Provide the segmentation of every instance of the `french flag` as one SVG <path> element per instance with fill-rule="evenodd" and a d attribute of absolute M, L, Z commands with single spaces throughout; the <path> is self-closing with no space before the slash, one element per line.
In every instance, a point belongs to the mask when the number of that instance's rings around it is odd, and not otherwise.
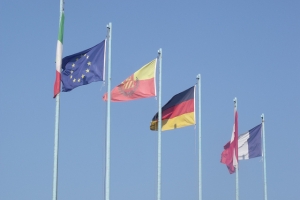
<path fill-rule="evenodd" d="M 259 125 L 258 125 L 247 132 L 239 136 L 238 141 L 238 159 L 241 160 L 246 160 L 248 159 L 262 156 L 262 147 L 261 130 L 262 124 L 261 124 Z"/>

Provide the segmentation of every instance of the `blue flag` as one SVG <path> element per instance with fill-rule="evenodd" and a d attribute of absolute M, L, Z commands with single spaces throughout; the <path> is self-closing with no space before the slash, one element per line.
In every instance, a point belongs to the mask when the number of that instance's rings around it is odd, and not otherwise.
<path fill-rule="evenodd" d="M 91 83 L 91 82 L 102 81 L 104 80 L 105 70 L 105 52 L 106 40 L 105 40 L 93 47 L 75 54 L 63 58 L 62 63 L 62 74 L 61 72 L 62 90 L 63 92 L 67 92 L 79 86 L 85 85 Z"/>

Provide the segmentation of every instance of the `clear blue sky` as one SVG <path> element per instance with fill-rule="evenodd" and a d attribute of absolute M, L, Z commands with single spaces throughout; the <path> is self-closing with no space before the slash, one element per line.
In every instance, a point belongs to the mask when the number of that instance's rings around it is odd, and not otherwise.
<path fill-rule="evenodd" d="M 235 198 L 235 176 L 228 173 L 226 166 L 220 163 L 220 155 L 226 142 L 230 139 L 233 122 L 233 98 L 238 97 L 239 133 L 244 133 L 261 122 L 260 114 L 265 113 L 268 195 L 271 200 L 294 200 L 299 198 L 300 140 L 299 124 L 300 114 L 300 65 L 300 2 L 295 0 L 239 1 L 156 1 L 125 1 L 65 0 L 65 24 L 63 57 L 93 46 L 106 37 L 106 25 L 111 21 L 113 26 L 112 41 L 112 88 L 118 84 L 145 64 L 155 58 L 160 47 L 163 51 L 162 104 L 166 103 L 172 96 L 196 84 L 196 75 L 200 73 L 202 77 L 202 122 L 203 200 L 227 200 Z M 41 200 L 52 199 L 52 189 L 55 101 L 52 97 L 55 74 L 55 61 L 59 16 L 59 1 L 15 1 L 1 0 L 0 5 L 1 30 L 0 35 L 1 74 L 0 86 L 0 200 Z M 107 88 L 101 81 L 77 88 L 70 92 L 61 94 L 58 200 L 89 200 L 104 199 L 105 133 L 106 104 L 101 99 Z M 151 98 L 122 103 L 112 103 L 111 122 L 111 200 L 156 200 L 157 176 L 157 133 L 149 130 L 150 121 L 157 110 L 157 99 Z M 197 131 L 191 126 L 173 131 L 162 132 L 162 200 L 196 200 L 198 196 Z M 240 200 L 263 199 L 263 178 L 261 158 L 240 162 Z"/>

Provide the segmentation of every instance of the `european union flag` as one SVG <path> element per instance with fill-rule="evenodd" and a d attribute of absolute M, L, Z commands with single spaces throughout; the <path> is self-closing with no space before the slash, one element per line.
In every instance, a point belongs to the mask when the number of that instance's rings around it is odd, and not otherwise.
<path fill-rule="evenodd" d="M 105 58 L 106 40 L 105 40 L 93 47 L 75 54 L 63 58 L 62 63 L 62 74 L 61 78 L 62 84 L 62 91 L 67 92 L 79 86 L 85 85 L 91 83 L 91 82 L 102 81 L 104 80 Z"/>

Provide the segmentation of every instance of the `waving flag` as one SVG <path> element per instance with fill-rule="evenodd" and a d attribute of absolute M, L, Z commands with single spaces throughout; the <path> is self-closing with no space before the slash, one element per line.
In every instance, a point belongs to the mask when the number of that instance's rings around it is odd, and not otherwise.
<path fill-rule="evenodd" d="M 146 98 L 154 96 L 156 96 L 155 81 L 155 76 L 157 59 L 154 59 L 154 60 L 148 63 L 141 68 L 132 75 L 130 76 L 120 84 L 114 88 L 111 92 L 111 101 L 116 102 L 128 101 L 142 98 Z M 107 92 L 103 97 L 103 101 L 107 101 Z"/>
<path fill-rule="evenodd" d="M 62 62 L 62 66 L 63 72 L 62 70 L 61 80 L 63 84 L 62 89 L 63 92 L 67 92 L 79 86 L 85 85 L 91 83 L 91 82 L 102 81 L 104 80 L 105 68 L 105 58 L 106 40 L 105 40 L 93 47 L 72 55 L 63 58 Z"/>
<path fill-rule="evenodd" d="M 231 141 L 227 143 L 224 147 L 224 150 L 221 155 L 221 163 L 226 164 L 230 174 L 234 173 L 236 168 L 238 167 L 238 114 L 236 110 L 235 111 L 235 122 L 234 122 L 232 134 Z"/>
<path fill-rule="evenodd" d="M 247 132 L 239 136 L 238 143 L 238 156 L 239 160 L 243 160 L 253 158 L 262 156 L 262 147 L 261 130 L 262 124 L 260 124 L 258 125 Z"/>
<path fill-rule="evenodd" d="M 195 123 L 195 110 L 194 112 L 195 104 L 195 98 L 194 100 L 195 92 L 195 86 L 192 87 L 172 97 L 162 108 L 162 131 L 166 130 L 170 130 L 196 124 Z M 150 130 L 157 130 L 158 128 L 158 114 L 157 112 L 155 116 L 154 116 L 150 125 Z"/>

